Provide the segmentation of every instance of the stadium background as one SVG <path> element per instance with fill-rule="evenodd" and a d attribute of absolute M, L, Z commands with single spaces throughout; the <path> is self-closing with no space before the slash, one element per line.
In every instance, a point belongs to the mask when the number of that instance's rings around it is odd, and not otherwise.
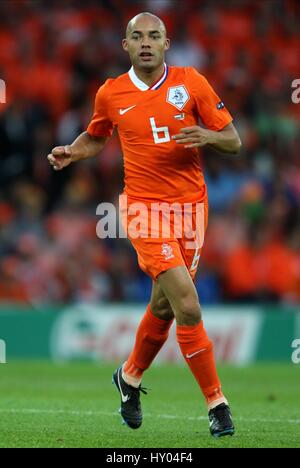
<path fill-rule="evenodd" d="M 129 61 L 120 44 L 128 20 L 138 12 L 150 10 L 163 18 L 173 43 L 166 59 L 170 64 L 194 66 L 207 77 L 231 111 L 243 142 L 243 152 L 237 157 L 227 157 L 204 149 L 202 158 L 210 201 L 210 220 L 196 285 L 214 340 L 224 343 L 218 357 L 231 361 L 244 361 L 238 355 L 247 334 L 248 360 L 267 357 L 290 359 L 292 338 L 300 337 L 300 321 L 297 313 L 300 303 L 300 210 L 299 105 L 292 102 L 292 81 L 300 76 L 299 53 L 299 4 L 294 0 L 254 1 L 152 1 L 88 0 L 83 4 L 75 0 L 45 2 L 20 0 L 0 2 L 0 76 L 7 85 L 6 104 L 0 104 L 0 300 L 2 307 L 0 336 L 10 342 L 11 356 L 51 355 L 52 321 L 63 311 L 75 311 L 69 329 L 92 328 L 102 344 L 97 346 L 91 331 L 79 333 L 76 355 L 85 355 L 97 347 L 96 357 L 112 357 L 107 351 L 107 338 L 103 330 L 119 329 L 109 342 L 121 342 L 127 336 L 127 343 L 114 357 L 124 357 L 130 348 L 136 324 L 149 297 L 151 282 L 138 268 L 134 251 L 127 240 L 109 239 L 101 240 L 96 237 L 96 207 L 101 201 L 116 203 L 122 189 L 123 163 L 117 136 L 113 137 L 99 157 L 70 167 L 60 173 L 53 172 L 45 158 L 54 145 L 70 143 L 85 128 L 91 116 L 96 89 L 109 76 L 115 76 L 128 70 Z M 36 323 L 39 312 L 51 319 L 45 337 L 48 351 L 31 351 L 23 335 L 26 326 L 37 330 L 35 335 L 42 336 Z M 12 312 L 17 310 L 27 310 L 22 336 L 17 340 Z M 97 324 L 100 311 L 110 317 L 108 322 Z M 244 307 L 253 318 L 250 326 L 246 313 L 237 315 Z M 175 334 L 169 356 L 176 356 Z M 216 332 L 210 320 L 216 321 L 219 326 Z M 269 349 L 258 351 L 267 341 Z M 218 318 L 214 319 L 212 311 L 219 311 Z M 282 332 L 279 344 L 274 337 Z M 119 326 L 114 326 L 114 315 Z"/>
<path fill-rule="evenodd" d="M 53 146 L 70 143 L 87 125 L 92 114 L 95 92 L 108 76 L 115 76 L 129 69 L 128 55 L 119 46 L 127 21 L 138 12 L 150 10 L 163 18 L 173 43 L 166 60 L 171 64 L 194 66 L 207 77 L 231 111 L 243 142 L 243 152 L 237 157 L 227 157 L 204 149 L 202 158 L 210 200 L 210 221 L 196 284 L 204 312 L 227 305 L 227 312 L 251 306 L 254 314 L 267 314 L 276 307 L 289 313 L 282 314 L 282 322 L 257 324 L 253 334 L 265 342 L 264 328 L 272 335 L 276 329 L 288 330 L 282 343 L 285 357 L 290 355 L 290 343 L 300 332 L 299 319 L 290 313 L 300 308 L 300 210 L 299 105 L 292 102 L 292 81 L 300 76 L 299 47 L 299 4 L 295 0 L 253 1 L 243 0 L 221 1 L 108 1 L 88 0 L 83 4 L 75 0 L 45 2 L 41 1 L 18 0 L 0 2 L 0 76 L 7 85 L 7 103 L 0 105 L 0 299 L 3 312 L 25 305 L 27 311 L 45 311 L 47 307 L 59 311 L 81 305 L 110 313 L 110 303 L 122 305 L 127 304 L 140 315 L 149 297 L 151 282 L 138 268 L 134 251 L 127 240 L 109 239 L 101 240 L 96 237 L 96 207 L 101 202 L 116 202 L 122 190 L 123 166 L 118 137 L 112 138 L 98 158 L 73 165 L 60 173 L 53 172 L 45 158 Z M 16 342 L 13 321 L 7 340 Z M 125 324 L 120 333 L 126 334 L 127 319 L 123 313 Z M 234 331 L 241 336 L 234 349 L 239 349 L 243 334 Z M 267 338 L 275 354 L 278 348 Z M 250 327 L 244 317 L 243 329 Z M 2 336 L 5 329 L 2 321 Z"/>
<path fill-rule="evenodd" d="M 173 44 L 166 58 L 170 64 L 193 65 L 208 78 L 232 113 L 243 142 L 242 154 L 237 157 L 222 156 L 204 149 L 202 158 L 210 199 L 210 222 L 196 285 L 201 299 L 206 326 L 214 342 L 223 384 L 230 397 L 238 430 L 236 438 L 222 442 L 222 446 L 299 446 L 299 359 L 300 319 L 300 208 L 299 105 L 292 102 L 292 81 L 300 77 L 299 44 L 299 2 L 295 0 L 188 0 L 184 1 L 58 0 L 1 0 L 0 5 L 0 79 L 6 80 L 7 102 L 0 104 L 0 363 L 5 361 L 5 344 L 7 365 L 0 365 L 0 412 L 1 446 L 192 447 L 217 445 L 208 436 L 204 406 L 199 410 L 199 392 L 183 362 L 177 348 L 174 329 L 159 357 L 161 364 L 153 368 L 145 380 L 153 391 L 144 401 L 146 416 L 145 428 L 138 433 L 124 432 L 116 415 L 117 395 L 111 391 L 110 376 L 115 364 L 126 357 L 132 345 L 136 326 L 145 308 L 151 285 L 149 279 L 138 269 L 134 251 L 126 240 L 101 240 L 96 237 L 96 207 L 101 202 L 115 202 L 122 189 L 122 158 L 117 137 L 112 138 L 98 158 L 73 165 L 60 173 L 53 173 L 45 157 L 54 145 L 70 143 L 86 126 L 91 116 L 95 91 L 108 76 L 115 76 L 128 70 L 129 61 L 120 44 L 127 21 L 139 11 L 150 11 L 163 17 Z M 48 358 L 60 361 L 79 360 L 84 362 L 53 365 Z"/>
<path fill-rule="evenodd" d="M 45 157 L 54 145 L 70 143 L 78 133 L 84 130 L 91 116 L 95 93 L 99 85 L 109 76 L 115 76 L 129 69 L 128 57 L 119 46 L 126 23 L 137 11 L 150 10 L 163 17 L 173 46 L 166 56 L 170 64 L 193 65 L 209 79 L 232 113 L 243 142 L 243 151 L 240 157 L 226 157 L 204 150 L 203 159 L 210 200 L 210 224 L 197 282 L 202 305 L 228 302 L 300 304 L 300 224 L 299 105 L 292 103 L 292 81 L 299 76 L 299 6 L 297 1 L 184 1 L 157 0 L 152 2 L 87 0 L 83 3 L 73 0 L 47 2 L 19 0 L 0 2 L 0 77 L 7 83 L 7 104 L 0 107 L 0 213 L 1 237 L 0 300 L 31 304 L 59 304 L 71 302 L 147 301 L 151 283 L 138 268 L 133 250 L 126 241 L 101 241 L 95 236 L 96 206 L 103 201 L 115 201 L 122 188 L 122 158 L 117 138 L 113 139 L 98 158 L 74 165 L 61 173 L 53 173 Z"/>

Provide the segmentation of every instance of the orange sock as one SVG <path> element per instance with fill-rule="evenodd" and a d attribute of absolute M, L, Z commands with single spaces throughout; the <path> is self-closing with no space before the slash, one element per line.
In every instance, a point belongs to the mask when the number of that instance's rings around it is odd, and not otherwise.
<path fill-rule="evenodd" d="M 169 330 L 174 320 L 167 321 L 154 316 L 149 305 L 141 321 L 137 330 L 134 348 L 123 367 L 123 376 L 127 382 L 131 385 L 137 386 L 141 380 L 143 372 L 149 367 L 168 337 Z"/>
<path fill-rule="evenodd" d="M 177 325 L 177 339 L 182 353 L 185 359 L 197 381 L 205 397 L 209 408 L 213 407 L 216 401 L 227 402 L 221 390 L 221 385 L 217 374 L 213 350 L 213 345 L 207 335 L 203 325 L 203 321 L 200 321 L 200 323 L 194 326 L 181 325 Z"/>

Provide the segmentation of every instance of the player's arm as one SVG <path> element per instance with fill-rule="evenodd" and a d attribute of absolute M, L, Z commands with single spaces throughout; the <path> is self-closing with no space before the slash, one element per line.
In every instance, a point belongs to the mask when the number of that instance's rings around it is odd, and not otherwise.
<path fill-rule="evenodd" d="M 208 145 L 221 152 L 226 153 L 236 154 L 240 151 L 241 145 L 241 140 L 235 127 L 232 123 L 228 123 L 222 130 L 215 131 L 196 126 L 186 127 L 181 129 L 179 134 L 173 136 L 172 138 L 179 144 L 184 145 L 185 148 L 193 148 Z"/>
<path fill-rule="evenodd" d="M 91 121 L 88 126 L 87 130 L 78 136 L 74 142 L 70 145 L 55 147 L 48 156 L 48 160 L 55 170 L 60 170 L 67 166 L 72 162 L 98 155 L 103 148 L 106 142 L 113 132 L 113 124 L 109 116 L 108 108 L 109 106 L 109 97 L 107 94 L 107 89 L 113 80 L 108 79 L 99 89 L 96 95 L 94 113 Z"/>
<path fill-rule="evenodd" d="M 103 148 L 106 142 L 109 137 L 98 137 L 92 136 L 87 132 L 82 132 L 71 145 L 59 146 L 52 149 L 51 154 L 48 155 L 48 159 L 49 163 L 53 166 L 54 170 L 58 171 L 69 165 L 70 163 L 98 155 Z"/>
<path fill-rule="evenodd" d="M 179 134 L 173 137 L 176 142 L 183 145 L 187 148 L 201 147 L 207 145 L 221 152 L 226 153 L 237 154 L 241 147 L 241 141 L 237 131 L 232 122 L 233 119 L 229 112 L 205 77 L 199 73 L 192 67 L 186 67 L 186 80 L 187 86 L 194 100 L 196 112 L 200 118 L 205 128 L 198 126 L 188 127 L 181 129 Z"/>

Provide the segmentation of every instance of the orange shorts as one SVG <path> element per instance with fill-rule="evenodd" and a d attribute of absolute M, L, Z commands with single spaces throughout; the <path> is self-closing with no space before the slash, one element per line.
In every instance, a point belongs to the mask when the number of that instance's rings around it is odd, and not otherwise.
<path fill-rule="evenodd" d="M 155 281 L 159 274 L 174 267 L 185 265 L 193 280 L 196 273 L 204 241 L 204 237 L 208 222 L 208 203 L 207 198 L 200 202 L 187 203 L 183 205 L 175 204 L 160 204 L 146 203 L 121 195 L 120 200 L 120 211 L 123 229 L 136 251 L 140 268 Z"/>

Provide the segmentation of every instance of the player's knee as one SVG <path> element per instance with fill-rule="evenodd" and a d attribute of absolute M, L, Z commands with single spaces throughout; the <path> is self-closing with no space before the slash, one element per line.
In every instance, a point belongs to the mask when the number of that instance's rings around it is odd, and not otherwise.
<path fill-rule="evenodd" d="M 199 302 L 197 296 L 193 294 L 187 294 L 179 299 L 177 306 L 176 317 L 177 323 L 183 325 L 195 325 L 200 322 L 201 318 L 201 310 Z"/>
<path fill-rule="evenodd" d="M 168 300 L 163 297 L 161 297 L 151 302 L 151 309 L 154 315 L 164 320 L 170 321 L 173 317 L 174 319 L 174 314 Z"/>

